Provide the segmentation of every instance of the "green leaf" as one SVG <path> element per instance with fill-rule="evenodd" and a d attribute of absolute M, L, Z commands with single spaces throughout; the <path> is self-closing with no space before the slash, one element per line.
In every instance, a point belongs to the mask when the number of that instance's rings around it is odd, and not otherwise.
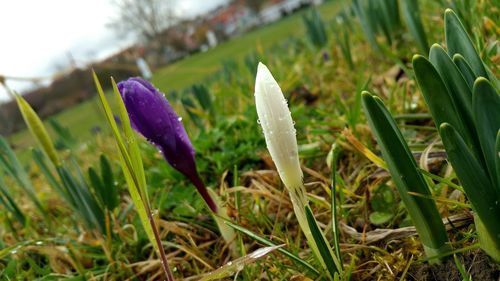
<path fill-rule="evenodd" d="M 134 130 L 132 129 L 128 114 L 123 101 L 121 95 L 113 78 L 111 78 L 112 82 L 113 90 L 115 97 L 119 110 L 120 118 L 122 121 L 122 126 L 126 140 L 125 145 L 130 156 L 130 160 L 132 167 L 132 175 L 136 175 L 137 187 L 141 196 L 143 201 L 149 206 L 149 200 L 148 195 L 146 189 L 146 182 L 143 164 L 138 144 Z"/>
<path fill-rule="evenodd" d="M 461 135 L 465 136 L 468 144 L 473 146 L 474 142 L 474 136 L 465 127 L 466 122 L 461 115 L 456 106 L 454 100 L 446 86 L 441 76 L 431 62 L 422 56 L 417 55 L 413 57 L 413 65 L 417 81 L 425 100 L 433 117 L 436 127 L 445 122 L 450 124 L 455 127 L 459 131 Z"/>
<path fill-rule="evenodd" d="M 103 153 L 100 157 L 101 175 L 103 188 L 105 189 L 104 195 L 105 203 L 109 210 L 112 210 L 118 206 L 119 200 L 118 188 L 116 187 L 113 175 L 112 169 L 106 156 Z"/>
<path fill-rule="evenodd" d="M 426 197 L 432 196 L 427 185 L 425 180 L 419 170 L 414 158 L 394 120 L 379 98 L 373 96 L 367 92 L 363 92 L 363 105 L 371 128 L 376 137 L 391 176 L 399 192 L 401 198 L 407 209 L 419 235 L 428 257 L 434 256 L 449 250 L 447 234 L 434 201 L 430 199 L 419 196 L 410 196 L 409 192 L 421 194 Z"/>
<path fill-rule="evenodd" d="M 60 164 L 54 145 L 48 134 L 46 129 L 41 120 L 36 113 L 32 108 L 26 101 L 26 100 L 19 95 L 16 95 L 16 99 L 18 106 L 27 125 L 29 129 L 39 143 L 42 147 L 44 151 L 55 166 Z"/>
<path fill-rule="evenodd" d="M 256 241 L 268 246 L 277 246 L 275 243 L 270 240 L 266 239 L 241 226 L 232 223 L 228 221 L 224 221 L 224 223 L 238 231 L 248 236 Z M 316 276 L 318 276 L 319 272 L 310 264 L 301 258 L 293 254 L 284 248 L 278 248 L 278 251 L 288 257 L 293 261 L 303 266 Z"/>
<path fill-rule="evenodd" d="M 336 199 L 337 195 L 336 179 L 336 164 L 338 153 L 334 146 L 332 146 L 332 151 L 330 152 L 336 156 L 332 157 L 331 166 L 332 175 L 331 178 L 331 202 L 332 224 L 332 229 L 334 240 L 335 250 L 335 254 L 336 254 L 340 264 L 342 265 L 342 258 L 340 250 L 340 230 L 338 226 L 338 219 L 339 217 L 337 211 L 337 203 Z"/>
<path fill-rule="evenodd" d="M 484 77 L 488 77 L 482 61 L 472 42 L 465 29 L 458 17 L 450 8 L 445 11 L 445 28 L 446 46 L 447 46 L 449 55 L 452 56 L 455 54 L 461 54 L 466 60 L 470 65 L 475 74 L 476 77 L 482 76 Z"/>
<path fill-rule="evenodd" d="M 497 177 L 497 186 L 500 186 L 500 129 L 497 134 L 496 140 L 495 151 L 496 173 Z"/>
<path fill-rule="evenodd" d="M 39 150 L 35 148 L 36 149 L 32 149 L 32 155 L 33 159 L 40 169 L 41 172 L 43 173 L 51 187 L 59 193 L 63 198 L 68 199 L 67 194 L 64 190 L 60 183 L 59 183 L 47 164 L 46 161 L 45 155 Z"/>
<path fill-rule="evenodd" d="M 369 19 L 370 13 L 366 11 L 366 6 L 364 1 L 358 0 L 353 0 L 352 7 L 357 17 L 360 21 L 362 30 L 365 36 L 372 48 L 376 51 L 381 52 L 380 47 L 377 42 L 375 33 L 374 26 Z"/>
<path fill-rule="evenodd" d="M 104 189 L 100 179 L 94 168 L 90 167 L 88 169 L 88 175 L 91 185 L 94 189 L 94 191 L 103 205 L 105 205 L 104 202 L 103 193 L 102 195 L 103 189 Z"/>
<path fill-rule="evenodd" d="M 79 180 L 72 175 L 67 165 L 64 163 L 57 167 L 58 173 L 66 190 L 69 194 L 71 199 L 70 203 L 74 209 L 81 217 L 84 221 L 87 227 L 92 230 L 97 229 L 103 234 L 105 230 L 104 213 L 91 193 L 86 183 Z"/>
<path fill-rule="evenodd" d="M 448 158 L 452 165 L 465 191 L 468 198 L 477 214 L 483 223 L 491 237 L 500 237 L 500 224 L 497 222 L 500 217 L 500 199 L 486 172 L 469 150 L 462 138 L 452 125 L 445 123 L 440 126 L 441 136 L 448 155 Z M 497 247 L 500 248 L 500 239 L 497 239 Z"/>
<path fill-rule="evenodd" d="M 35 205 L 42 215 L 47 219 L 47 213 L 38 199 L 28 174 L 18 159 L 14 151 L 10 146 L 6 139 L 2 136 L 0 136 L 0 166 L 3 167 L 18 184 L 28 196 Z"/>
<path fill-rule="evenodd" d="M 463 136 L 465 137 L 469 146 L 477 157 L 481 157 L 480 143 L 477 137 L 476 127 L 474 123 L 472 104 L 472 92 L 469 88 L 462 74 L 442 47 L 435 43 L 431 48 L 429 56 L 429 59 L 442 78 L 442 80 L 446 86 L 448 95 L 450 96 L 457 111 L 459 119 L 464 130 Z"/>
<path fill-rule="evenodd" d="M 473 104 L 475 122 L 477 127 L 477 131 L 483 154 L 492 184 L 496 182 L 498 177 L 496 170 L 496 159 L 500 156 L 495 153 L 496 149 L 496 142 L 497 134 L 500 129 L 500 96 L 490 83 L 489 81 L 482 77 L 477 79 L 474 85 Z M 497 182 L 496 187 L 497 193 L 500 198 L 500 182 Z"/>
<path fill-rule="evenodd" d="M 469 87 L 470 90 L 472 91 L 475 79 L 475 75 L 472 69 L 468 63 L 465 59 L 461 54 L 454 54 L 453 57 L 453 61 L 457 66 L 462 74 Z"/>
<path fill-rule="evenodd" d="M 124 176 L 126 180 L 129 192 L 136 208 L 140 219 L 146 233 L 155 250 L 159 251 L 159 247 L 156 241 L 152 227 L 149 222 L 148 213 L 150 210 L 149 201 L 141 195 L 141 187 L 146 179 L 138 179 L 138 176 L 134 170 L 134 166 L 138 166 L 138 163 L 132 164 L 131 156 L 129 155 L 127 146 L 124 143 L 110 107 L 100 83 L 95 72 L 93 72 L 93 77 L 106 118 L 110 126 L 118 148 L 120 160 Z M 121 123 L 128 123 L 124 126 L 130 127 L 128 116 L 124 116 Z M 122 100 L 117 98 L 117 100 L 120 105 L 120 109 L 124 107 Z M 135 144 L 135 136 L 131 141 Z M 139 174 L 144 174 L 143 169 L 141 173 L 139 170 Z M 116 88 L 116 84 L 114 83 L 114 88 Z"/>
<path fill-rule="evenodd" d="M 305 208 L 307 220 L 313 237 L 315 241 L 322 259 L 324 261 L 332 279 L 340 272 L 337 268 L 334 255 L 331 248 L 327 242 L 320 228 L 319 227 L 310 207 L 306 204 Z"/>
<path fill-rule="evenodd" d="M 101 205 L 111 211 L 115 208 L 118 202 L 117 198 L 118 194 L 116 192 L 116 188 L 113 184 L 109 185 L 105 184 L 104 180 L 102 180 L 97 173 L 93 167 L 89 167 L 88 171 L 88 175 L 92 188 L 93 186 L 94 192 L 98 198 Z M 104 178 L 104 175 L 101 177 Z"/>
<path fill-rule="evenodd" d="M 380 225 L 384 224 L 388 222 L 394 217 L 394 213 L 376 212 L 374 212 L 369 215 L 369 219 L 372 224 L 376 225 Z"/>
<path fill-rule="evenodd" d="M 12 213 L 19 223 L 24 226 L 26 223 L 26 218 L 25 216 L 14 200 L 3 180 L 3 177 L 0 176 L 0 204 L 5 206 L 4 207 L 11 213 Z"/>
<path fill-rule="evenodd" d="M 463 76 L 458 68 L 449 56 L 441 46 L 435 43 L 431 48 L 429 54 L 429 60 L 434 66 L 440 75 L 447 88 L 449 93 L 461 115 L 465 114 L 467 119 L 472 123 L 472 92 L 469 88 Z"/>
<path fill-rule="evenodd" d="M 401 1 L 403 16 L 406 21 L 409 30 L 412 35 L 416 41 L 419 47 L 423 53 L 427 53 L 429 49 L 429 45 L 428 44 L 427 39 L 423 25 L 421 21 L 420 14 L 419 6 L 417 0 L 403 0 Z"/>

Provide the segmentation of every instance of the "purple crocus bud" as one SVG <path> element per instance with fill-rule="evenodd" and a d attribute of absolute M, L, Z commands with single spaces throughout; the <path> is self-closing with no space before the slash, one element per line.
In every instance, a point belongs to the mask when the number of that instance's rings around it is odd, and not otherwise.
<path fill-rule="evenodd" d="M 330 57 L 328 52 L 327 51 L 323 51 L 322 55 L 324 63 L 325 62 L 326 62 L 330 60 Z"/>
<path fill-rule="evenodd" d="M 217 208 L 206 188 L 197 171 L 195 161 L 195 153 L 191 143 L 179 117 L 174 111 L 167 100 L 162 93 L 146 80 L 136 77 L 118 83 L 118 88 L 120 92 L 129 116 L 132 127 L 146 138 L 150 142 L 157 146 L 160 150 L 169 164 L 174 168 L 189 178 L 212 211 L 216 212 Z"/>

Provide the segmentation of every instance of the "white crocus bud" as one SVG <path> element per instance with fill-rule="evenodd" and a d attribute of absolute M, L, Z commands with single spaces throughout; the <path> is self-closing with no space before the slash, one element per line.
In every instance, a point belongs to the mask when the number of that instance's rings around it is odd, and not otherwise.
<path fill-rule="evenodd" d="M 302 180 L 302 173 L 298 156 L 298 149 L 293 121 L 285 99 L 281 90 L 278 84 L 268 69 L 264 64 L 259 63 L 256 76 L 255 93 L 256 106 L 260 124 L 263 130 L 266 141 L 267 147 L 276 166 L 281 179 L 288 190 L 296 218 L 312 250 L 324 269 L 328 271 L 326 263 L 321 254 L 316 240 L 312 234 L 311 229 L 306 216 L 306 207 L 308 207 L 308 202 L 305 189 Z M 322 232 L 322 244 L 329 245 Z M 331 256 L 333 256 L 332 248 L 327 246 Z M 340 262 L 336 259 L 337 268 L 340 268 Z"/>
<path fill-rule="evenodd" d="M 300 166 L 298 155 L 298 150 L 295 132 L 294 124 L 284 96 L 278 84 L 268 69 L 264 64 L 259 63 L 257 71 L 255 87 L 255 97 L 257 112 L 260 124 L 263 130 L 267 147 L 276 166 L 281 179 L 287 188 L 292 189 L 296 189 L 302 187 L 302 172 Z"/>

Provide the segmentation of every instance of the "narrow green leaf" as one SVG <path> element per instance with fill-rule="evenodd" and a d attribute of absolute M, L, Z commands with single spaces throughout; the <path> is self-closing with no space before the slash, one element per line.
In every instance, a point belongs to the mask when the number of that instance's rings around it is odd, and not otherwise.
<path fill-rule="evenodd" d="M 469 146 L 477 157 L 481 157 L 480 143 L 477 137 L 476 127 L 474 123 L 472 104 L 472 92 L 469 88 L 462 74 L 442 47 L 435 43 L 431 48 L 429 56 L 429 59 L 442 78 L 442 80 L 448 90 L 447 92 L 453 102 L 457 111 L 459 120 L 464 130 L 463 136 L 465 137 Z"/>
<path fill-rule="evenodd" d="M 496 173 L 497 177 L 497 186 L 500 186 L 500 129 L 497 134 L 496 140 L 495 151 Z"/>
<path fill-rule="evenodd" d="M 112 210 L 118 206 L 119 200 L 118 188 L 115 185 L 112 169 L 106 156 L 103 153 L 100 157 L 101 175 L 102 180 L 102 184 L 105 190 L 105 204 L 109 210 Z"/>
<path fill-rule="evenodd" d="M 10 146 L 6 139 L 2 136 L 0 136 L 0 166 L 2 166 L 18 184 L 28 196 L 43 216 L 46 217 L 47 213 L 38 199 L 28 174 L 18 159 L 14 151 Z"/>
<path fill-rule="evenodd" d="M 266 239 L 241 226 L 232 223 L 228 221 L 224 221 L 224 223 L 235 229 L 240 232 L 248 236 L 256 241 L 268 246 L 277 246 L 275 243 L 270 240 Z M 278 248 L 278 251 L 288 257 L 292 260 L 308 269 L 308 270 L 316 276 L 318 276 L 319 272 L 312 265 L 308 263 L 304 260 L 297 256 L 293 254 L 284 248 Z"/>
<path fill-rule="evenodd" d="M 57 168 L 60 177 L 66 190 L 70 194 L 72 199 L 71 204 L 73 208 L 80 216 L 83 220 L 86 225 L 90 230 L 97 229 L 103 234 L 104 228 L 104 222 L 100 223 L 100 219 L 95 214 L 101 209 L 95 205 L 90 203 L 91 200 L 77 180 L 73 177 L 65 165 Z"/>
<path fill-rule="evenodd" d="M 108 123 L 111 127 L 119 152 L 119 156 L 124 176 L 126 180 L 129 192 L 136 208 L 140 219 L 146 233 L 155 250 L 159 251 L 159 247 L 156 241 L 151 224 L 149 223 L 148 212 L 150 212 L 149 202 L 144 200 L 139 190 L 142 180 L 137 179 L 137 174 L 134 173 L 134 169 L 131 158 L 125 145 L 122 138 L 108 102 L 104 94 L 104 92 L 95 72 L 93 72 L 93 77 Z M 128 116 L 121 121 L 124 122 L 129 121 Z"/>
<path fill-rule="evenodd" d="M 363 1 L 359 0 L 353 0 L 352 5 L 352 7 L 357 17 L 360 21 L 363 33 L 364 33 L 366 38 L 371 46 L 374 50 L 380 52 L 380 47 L 377 42 L 374 27 L 375 27 L 370 21 L 368 17 L 369 17 L 370 13 L 367 13 L 365 5 Z"/>
<path fill-rule="evenodd" d="M 497 134 L 500 129 L 500 96 L 487 79 L 481 77 L 477 79 L 474 85 L 473 104 L 475 122 L 477 127 L 477 131 L 483 154 L 486 164 L 487 170 L 493 184 L 497 180 L 498 176 L 496 172 L 496 158 L 500 157 L 497 153 L 495 155 Z M 500 200 L 500 182 L 495 186 Z"/>
<path fill-rule="evenodd" d="M 100 202 L 104 207 L 105 204 L 104 200 L 105 202 L 103 191 L 104 193 L 104 188 L 100 178 L 94 168 L 90 167 L 88 169 L 88 175 L 92 188 L 93 186 L 94 192 L 97 196 Z"/>
<path fill-rule="evenodd" d="M 2 177 L 0 175 L 0 203 L 7 209 L 11 212 L 20 224 L 24 226 L 26 223 L 26 217 L 18 206 L 17 204 L 8 190 L 7 187 L 4 182 Z"/>
<path fill-rule="evenodd" d="M 409 30 L 412 35 L 416 41 L 419 47 L 423 53 L 427 53 L 429 49 L 429 45 L 428 44 L 427 39 L 423 25 L 420 16 L 420 12 L 418 2 L 417 0 L 403 0 L 401 1 L 403 16 L 407 24 Z"/>
<path fill-rule="evenodd" d="M 63 198 L 67 199 L 67 193 L 66 193 L 61 185 L 56 179 L 46 162 L 46 160 L 45 156 L 41 151 L 37 149 L 33 149 L 32 151 L 32 155 L 33 159 L 40 169 L 41 172 L 43 173 L 51 187 L 55 189 Z"/>
<path fill-rule="evenodd" d="M 48 134 L 46 129 L 42 122 L 36 113 L 32 108 L 26 101 L 26 100 L 19 95 L 16 95 L 16 99 L 18 106 L 27 125 L 32 134 L 33 134 L 53 164 L 57 166 L 60 162 L 57 155 L 54 145 Z"/>
<path fill-rule="evenodd" d="M 139 192 L 144 202 L 149 206 L 149 200 L 148 195 L 146 189 L 146 181 L 145 177 L 143 164 L 136 136 L 133 129 L 132 129 L 128 114 L 121 95 L 113 78 L 111 78 L 116 101 L 119 108 L 120 119 L 122 120 L 122 125 L 126 141 L 125 145 L 130 156 L 130 160 L 132 165 L 133 174 L 136 174 L 136 179 L 138 182 L 138 186 Z"/>
<path fill-rule="evenodd" d="M 388 5 L 389 5 L 394 2 L 385 0 L 383 1 L 378 1 L 370 0 L 370 3 L 374 3 L 376 8 L 377 16 L 373 18 L 378 22 L 378 23 L 383 33 L 386 38 L 388 45 L 392 45 L 392 32 L 393 32 L 391 24 L 389 8 Z"/>
<path fill-rule="evenodd" d="M 450 95 L 455 103 L 457 109 L 462 115 L 465 114 L 468 120 L 472 122 L 472 92 L 469 88 L 463 76 L 458 68 L 443 48 L 439 44 L 434 44 L 431 48 L 429 54 L 429 60 L 434 66 L 442 78 L 442 79 L 449 91 Z"/>
<path fill-rule="evenodd" d="M 447 234 L 434 201 L 427 198 L 412 196 L 407 193 L 411 192 L 421 194 L 425 196 L 432 196 L 426 183 L 425 180 L 419 170 L 414 158 L 394 120 L 383 104 L 381 100 L 367 92 L 363 92 L 363 105 L 371 128 L 376 137 L 391 176 L 399 192 L 401 198 L 407 209 L 419 235 L 428 257 L 434 256 L 449 250 Z"/>
<path fill-rule="evenodd" d="M 482 76 L 484 77 L 488 77 L 482 61 L 472 42 L 465 29 L 458 17 L 450 8 L 445 11 L 445 28 L 446 46 L 447 46 L 449 55 L 452 56 L 455 54 L 461 54 L 466 60 L 470 65 L 475 74 L 476 77 Z"/>
<path fill-rule="evenodd" d="M 342 258 L 340 250 L 340 231 L 338 225 L 337 200 L 336 199 L 337 192 L 336 181 L 336 163 L 338 157 L 334 156 L 331 163 L 332 176 L 331 177 L 331 202 L 332 224 L 332 228 L 334 240 L 335 248 L 335 253 L 338 259 L 340 264 L 342 265 Z M 332 149 L 332 153 L 337 154 L 334 147 Z"/>
<path fill-rule="evenodd" d="M 441 136 L 448 155 L 448 158 L 452 165 L 465 191 L 468 198 L 477 214 L 483 223 L 491 237 L 497 237 L 497 246 L 500 250 L 500 224 L 497 222 L 500 217 L 500 200 L 495 188 L 490 181 L 486 172 L 469 150 L 459 133 L 449 123 L 445 123 L 440 126 Z"/>
<path fill-rule="evenodd" d="M 465 268 L 465 266 L 461 263 L 456 254 L 453 255 L 454 262 L 461 276 L 463 281 L 472 281 L 470 276 Z"/>
<path fill-rule="evenodd" d="M 465 59 L 461 54 L 454 54 L 453 57 L 453 61 L 457 66 L 462 74 L 468 85 L 471 92 L 476 78 L 474 73 L 472 69 L 468 63 Z"/>
<path fill-rule="evenodd" d="M 462 135 L 467 136 L 468 143 L 473 143 L 470 139 L 474 139 L 466 131 L 458 111 L 448 90 L 441 76 L 432 64 L 424 57 L 416 54 L 413 58 L 413 65 L 417 81 L 426 102 L 433 117 L 436 127 L 439 127 L 442 123 L 446 122 L 454 126 Z"/>
<path fill-rule="evenodd" d="M 306 205 L 305 209 L 306 213 L 307 221 L 309 225 L 312 235 L 315 241 L 321 256 L 326 265 L 330 275 L 333 279 L 338 273 L 338 270 L 334 260 L 334 256 L 331 249 L 319 227 L 310 207 Z"/>

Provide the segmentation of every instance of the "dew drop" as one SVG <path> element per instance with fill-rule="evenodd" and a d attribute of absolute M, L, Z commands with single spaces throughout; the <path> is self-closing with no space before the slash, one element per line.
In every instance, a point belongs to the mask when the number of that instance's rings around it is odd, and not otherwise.
<path fill-rule="evenodd" d="M 177 121 L 178 120 L 180 122 L 184 119 L 182 117 L 178 117 Z"/>
<path fill-rule="evenodd" d="M 38 241 L 34 244 L 38 245 L 42 245 L 43 243 L 43 241 Z"/>

